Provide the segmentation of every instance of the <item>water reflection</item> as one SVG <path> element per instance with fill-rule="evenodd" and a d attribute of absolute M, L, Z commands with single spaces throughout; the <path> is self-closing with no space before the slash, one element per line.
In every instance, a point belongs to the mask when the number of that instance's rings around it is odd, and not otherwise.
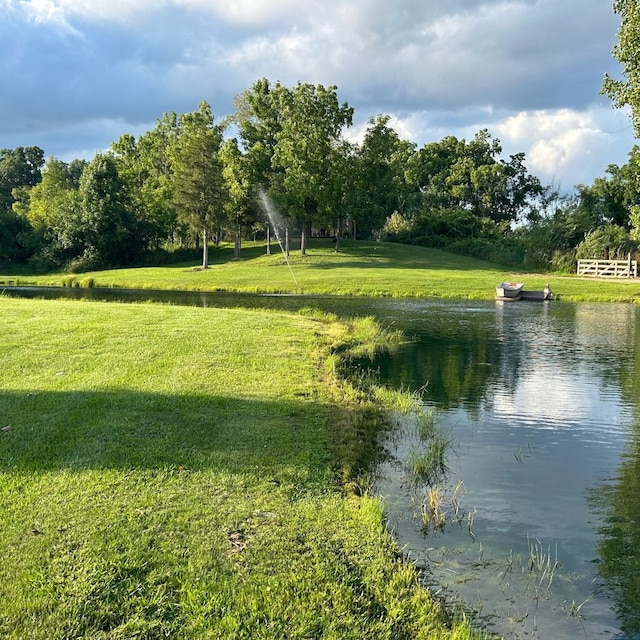
<path fill-rule="evenodd" d="M 633 500 L 621 500 L 621 493 L 631 498 L 635 483 L 622 492 L 622 477 L 637 478 L 638 455 L 633 449 L 635 394 L 624 386 L 635 380 L 636 309 L 622 305 L 541 305 L 519 304 L 431 307 L 422 329 L 412 324 L 415 341 L 405 361 L 402 354 L 385 355 L 375 363 L 386 383 L 417 389 L 428 379 L 427 404 L 439 409 L 441 425 L 453 442 L 448 485 L 440 488 L 443 509 L 453 512 L 452 494 L 461 479 L 464 483 L 463 511 L 473 514 L 473 535 L 463 526 L 453 525 L 437 536 L 424 534 L 421 513 L 431 488 L 416 489 L 408 482 L 405 464 L 411 435 L 386 443 L 396 457 L 383 467 L 379 491 L 385 496 L 390 523 L 415 560 L 424 566 L 428 583 L 444 595 L 476 609 L 483 622 L 506 637 L 572 638 L 577 637 L 635 637 L 640 603 L 638 572 L 640 559 Z"/>
<path fill-rule="evenodd" d="M 640 396 L 640 354 L 635 348 L 631 355 L 634 362 L 633 368 L 621 376 L 623 396 L 633 400 L 634 427 L 629 436 L 627 449 L 623 455 L 617 472 L 611 480 L 591 489 L 587 495 L 588 504 L 597 520 L 599 573 L 605 584 L 609 595 L 613 600 L 616 613 L 620 622 L 620 626 L 626 637 L 640 638 L 640 515 L 640 416 L 640 406 L 637 401 Z M 640 323 L 619 324 L 613 333 L 617 336 L 628 335 L 635 330 L 634 345 L 640 344 Z"/>

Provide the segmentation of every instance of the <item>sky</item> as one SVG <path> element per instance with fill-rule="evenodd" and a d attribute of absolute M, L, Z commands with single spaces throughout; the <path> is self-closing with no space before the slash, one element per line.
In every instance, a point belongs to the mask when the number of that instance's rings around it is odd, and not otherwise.
<path fill-rule="evenodd" d="M 218 119 L 234 112 L 233 97 L 261 78 L 293 87 L 299 82 L 337 86 L 338 99 L 354 108 L 354 123 L 344 136 L 355 142 L 361 140 L 370 118 L 387 114 L 399 135 L 420 147 L 449 135 L 469 140 L 484 127 L 502 143 L 504 157 L 524 151 L 529 172 L 566 192 L 606 174 L 608 164 L 624 165 L 635 142 L 628 112 L 614 109 L 600 92 L 604 73 L 620 78 L 620 67 L 611 54 L 620 21 L 606 0 L 0 0 L 0 148 L 36 145 L 59 160 L 90 159 L 126 133 L 138 136 L 153 128 L 164 113 L 195 111 L 202 100 L 207 101 Z"/>

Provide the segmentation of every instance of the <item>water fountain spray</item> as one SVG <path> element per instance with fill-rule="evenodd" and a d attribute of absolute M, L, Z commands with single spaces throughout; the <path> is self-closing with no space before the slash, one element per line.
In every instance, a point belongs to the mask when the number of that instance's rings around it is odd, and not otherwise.
<path fill-rule="evenodd" d="M 301 290 L 293 271 L 286 252 L 283 246 L 276 220 L 280 217 L 273 203 L 262 187 L 258 187 L 258 195 L 263 209 L 268 217 L 280 248 L 297 289 Z"/>

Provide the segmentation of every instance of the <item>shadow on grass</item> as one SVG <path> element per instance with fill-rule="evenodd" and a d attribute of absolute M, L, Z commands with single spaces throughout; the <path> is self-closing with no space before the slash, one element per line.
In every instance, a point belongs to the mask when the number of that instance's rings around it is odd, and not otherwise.
<path fill-rule="evenodd" d="M 331 461 L 326 445 L 325 423 L 328 408 L 304 400 L 271 402 L 255 401 L 218 396 L 179 396 L 125 391 L 12 393 L 0 392 L 0 470 L 5 471 L 39 471 L 43 470 L 111 468 L 120 469 L 181 467 L 193 469 L 218 468 L 232 473 L 252 472 L 276 473 L 286 466 L 306 467 L 311 471 L 325 469 Z"/>

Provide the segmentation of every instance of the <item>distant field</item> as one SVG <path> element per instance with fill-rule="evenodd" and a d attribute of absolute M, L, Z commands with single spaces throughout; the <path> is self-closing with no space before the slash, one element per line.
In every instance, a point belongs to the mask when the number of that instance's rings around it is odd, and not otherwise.
<path fill-rule="evenodd" d="M 113 287 L 257 292 L 270 293 L 293 292 L 374 296 L 459 298 L 464 299 L 489 299 L 494 297 L 496 284 L 502 281 L 524 281 L 526 289 L 541 290 L 548 282 L 561 299 L 572 301 L 640 301 L 640 280 L 606 281 L 551 274 L 513 272 L 508 268 L 432 249 L 389 243 L 342 241 L 337 254 L 330 240 L 313 239 L 306 256 L 301 256 L 297 250 L 291 252 L 288 265 L 277 245 L 273 245 L 271 255 L 266 255 L 265 244 L 250 243 L 245 246 L 239 259 L 234 259 L 232 247 L 225 245 L 210 251 L 211 269 L 199 270 L 197 257 L 191 262 L 167 266 L 119 269 L 75 275 L 77 283 Z M 69 274 L 54 274 L 38 277 L 5 273 L 0 276 L 0 284 L 14 282 L 60 285 L 69 280 Z"/>

